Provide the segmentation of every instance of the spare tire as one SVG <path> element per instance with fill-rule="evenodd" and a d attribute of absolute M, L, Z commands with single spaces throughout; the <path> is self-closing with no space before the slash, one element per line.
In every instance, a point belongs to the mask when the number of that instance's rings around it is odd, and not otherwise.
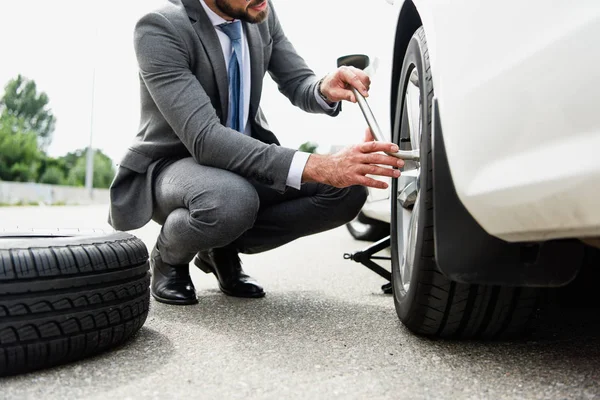
<path fill-rule="evenodd" d="M 149 272 L 147 248 L 141 240 L 127 233 L 118 232 L 109 234 L 56 236 L 44 235 L 17 236 L 8 234 L 0 234 L 0 376 L 12 375 L 74 361 L 122 344 L 141 328 L 147 317 L 149 305 Z"/>

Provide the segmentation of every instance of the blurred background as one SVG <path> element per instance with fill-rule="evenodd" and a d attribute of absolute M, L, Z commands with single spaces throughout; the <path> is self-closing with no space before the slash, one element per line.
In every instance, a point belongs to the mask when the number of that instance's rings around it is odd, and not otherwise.
<path fill-rule="evenodd" d="M 167 0 L 143 0 L 88 2 L 69 0 L 33 0 L 25 2 L 0 2 L 3 61 L 0 65 L 0 94 L 17 103 L 28 97 L 38 108 L 21 129 L 37 134 L 37 153 L 33 138 L 20 137 L 20 143 L 5 143 L 0 153 L 4 154 L 5 168 L 17 169 L 0 177 L 3 181 L 25 181 L 82 186 L 85 175 L 85 149 L 91 145 L 96 151 L 94 158 L 94 187 L 108 187 L 116 164 L 136 133 L 139 119 L 139 85 L 132 37 L 134 26 L 140 16 L 158 6 Z M 299 52 L 319 77 L 335 69 L 337 57 L 345 54 L 372 51 L 377 44 L 372 34 L 359 30 L 360 19 L 371 18 L 366 12 L 377 13 L 377 7 L 362 7 L 359 0 L 306 0 L 302 2 L 273 1 L 286 33 Z M 294 148 L 308 145 L 320 153 L 328 153 L 331 147 L 362 141 L 365 124 L 357 105 L 348 104 L 339 118 L 307 114 L 293 107 L 278 91 L 271 79 L 267 75 L 262 100 L 262 107 L 273 129 L 284 146 Z M 14 131 L 19 122 L 5 120 L 0 128 Z M 35 120 L 39 126 L 31 126 L 30 120 Z M 28 171 L 35 162 L 37 170 Z M 376 81 L 372 89 L 377 92 Z"/>

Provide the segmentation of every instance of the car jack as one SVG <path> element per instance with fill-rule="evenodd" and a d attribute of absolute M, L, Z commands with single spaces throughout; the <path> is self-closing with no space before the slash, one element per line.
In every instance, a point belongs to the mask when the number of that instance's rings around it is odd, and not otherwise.
<path fill-rule="evenodd" d="M 344 259 L 354 261 L 362 264 L 369 269 L 388 281 L 389 282 L 381 286 L 382 291 L 386 294 L 392 294 L 391 272 L 372 260 L 391 260 L 391 257 L 375 256 L 375 254 L 389 247 L 390 245 L 390 236 L 387 237 L 380 240 L 363 250 L 351 254 L 346 252 L 344 255 Z"/>
<path fill-rule="evenodd" d="M 362 264 L 388 281 L 382 288 L 383 292 L 387 294 L 392 294 L 391 273 L 372 260 L 390 260 L 390 257 L 373 256 L 378 252 L 390 246 L 390 236 L 380 240 L 362 251 L 359 251 L 352 254 L 345 253 L 343 258 L 353 260 Z M 367 101 L 357 89 L 352 87 L 351 89 L 355 96 L 358 104 L 369 127 L 373 136 L 376 141 L 387 141 Z M 337 66 L 351 66 L 363 70 L 369 66 L 370 61 L 368 56 L 359 54 L 338 57 Z M 409 161 L 420 161 L 420 150 L 400 150 L 395 153 L 386 153 L 392 156 Z M 408 195 L 417 191 L 414 190 L 404 195 L 405 199 L 409 199 Z"/>

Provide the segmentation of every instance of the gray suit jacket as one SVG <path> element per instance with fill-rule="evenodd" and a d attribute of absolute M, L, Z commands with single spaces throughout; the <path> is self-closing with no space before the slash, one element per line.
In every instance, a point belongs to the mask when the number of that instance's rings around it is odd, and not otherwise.
<path fill-rule="evenodd" d="M 153 171 L 160 160 L 192 157 L 200 164 L 228 170 L 281 192 L 285 191 L 287 175 L 295 150 L 280 147 L 275 135 L 271 132 L 259 106 L 264 74 L 268 71 L 282 92 L 295 105 L 308 112 L 325 113 L 314 97 L 314 90 L 318 80 L 285 36 L 271 2 L 269 18 L 259 24 L 243 23 L 249 44 L 251 63 L 251 89 L 249 122 L 251 126 L 252 138 L 226 127 L 228 108 L 228 81 L 224 58 L 218 37 L 212 24 L 198 0 L 169 0 L 165 6 L 142 17 L 135 27 L 134 44 L 140 72 L 141 100 L 141 120 L 138 134 L 122 159 L 110 189 L 109 223 L 117 230 L 128 230 L 140 228 L 151 219 L 153 208 Z M 330 114 L 339 114 L 339 107 Z"/>

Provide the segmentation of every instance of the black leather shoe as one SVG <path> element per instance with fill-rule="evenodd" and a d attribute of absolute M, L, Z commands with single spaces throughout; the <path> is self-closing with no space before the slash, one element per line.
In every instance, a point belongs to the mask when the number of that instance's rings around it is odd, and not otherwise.
<path fill-rule="evenodd" d="M 152 273 L 151 286 L 151 294 L 157 301 L 168 304 L 177 305 L 186 305 L 198 303 L 195 289 L 190 277 L 188 265 L 171 265 L 163 262 L 159 252 L 155 245 L 151 253 L 150 260 L 150 264 Z"/>
<path fill-rule="evenodd" d="M 206 273 L 214 273 L 219 283 L 220 290 L 227 295 L 236 297 L 253 298 L 263 297 L 265 293 L 262 287 L 252 278 L 244 273 L 237 251 L 230 248 L 221 248 L 198 252 L 194 260 L 194 264 L 199 268 Z"/>

